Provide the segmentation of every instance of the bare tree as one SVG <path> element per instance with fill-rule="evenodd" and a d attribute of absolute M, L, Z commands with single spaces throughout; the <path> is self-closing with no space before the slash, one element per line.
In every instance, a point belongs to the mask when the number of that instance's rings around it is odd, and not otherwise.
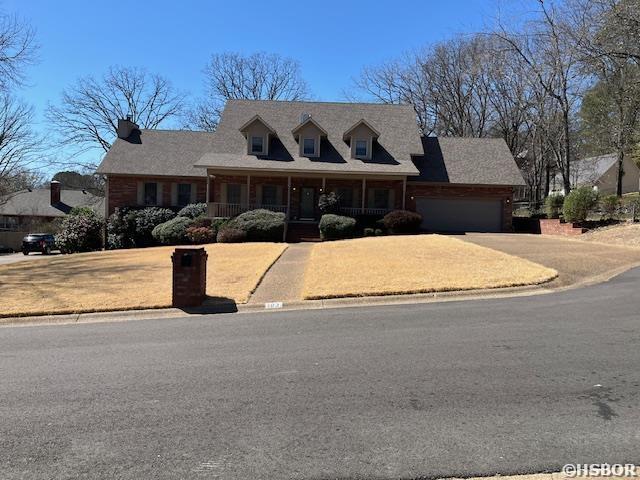
<path fill-rule="evenodd" d="M 0 92 L 7 92 L 11 87 L 24 85 L 25 79 L 24 69 L 35 62 L 38 47 L 35 42 L 35 30 L 27 23 L 15 16 L 9 15 L 0 15 Z"/>
<path fill-rule="evenodd" d="M 73 85 L 63 91 L 60 105 L 49 105 L 47 112 L 47 119 L 58 134 L 58 144 L 63 147 L 69 147 L 79 153 L 95 148 L 100 148 L 107 152 L 116 135 L 118 119 L 128 116 L 142 128 L 151 129 L 157 128 L 166 121 L 179 116 L 182 111 L 185 99 L 184 95 L 176 91 L 168 80 L 160 75 L 150 74 L 143 70 L 135 68 L 112 67 L 104 76 L 98 79 L 91 76 L 81 78 Z"/>
<path fill-rule="evenodd" d="M 425 74 L 429 71 L 425 66 L 425 59 L 429 58 L 430 53 L 426 49 L 419 52 L 405 55 L 399 59 L 390 61 L 379 66 L 364 68 L 358 78 L 354 79 L 354 83 L 357 88 L 382 103 L 399 104 L 411 104 L 416 112 L 418 125 L 423 134 L 428 135 L 434 133 L 436 127 L 438 107 L 437 100 L 432 97 L 431 78 Z"/>
<path fill-rule="evenodd" d="M 35 154 L 39 151 L 40 141 L 31 127 L 33 120 L 33 108 L 7 94 L 1 94 L 0 99 L 0 198 L 18 189 L 25 179 L 27 167 L 35 162 Z"/>
<path fill-rule="evenodd" d="M 574 141 L 572 137 L 575 109 L 578 102 L 585 78 L 580 71 L 581 61 L 580 53 L 576 45 L 575 40 L 587 32 L 570 31 L 567 24 L 567 8 L 561 9 L 554 1 L 537 0 L 538 8 L 535 17 L 516 30 L 501 25 L 499 32 L 493 33 L 518 55 L 534 80 L 557 104 L 561 115 L 561 143 L 555 151 L 557 165 L 562 175 L 565 193 L 571 190 L 570 165 L 572 158 Z"/>
<path fill-rule="evenodd" d="M 638 128 L 640 124 L 640 52 L 637 35 L 640 34 L 640 3 L 636 1 L 588 0 L 572 0 L 570 4 L 570 20 L 575 43 L 583 54 L 583 66 L 586 75 L 594 75 L 597 79 L 597 84 L 587 92 L 581 106 L 582 126 L 585 140 L 592 144 L 598 144 L 600 149 L 605 150 L 596 153 L 609 153 L 613 149 L 617 154 L 618 159 L 617 178 L 617 194 L 621 197 L 625 157 L 630 154 L 637 140 Z M 627 37 L 631 33 L 637 34 L 633 40 Z"/>
<path fill-rule="evenodd" d="M 263 52 L 259 52 L 246 56 L 236 53 L 214 54 L 204 69 L 206 80 L 206 98 L 197 104 L 189 114 L 187 118 L 189 126 L 202 130 L 213 131 L 216 127 L 225 102 L 230 99 L 275 100 L 304 100 L 308 95 L 308 87 L 301 74 L 299 63 L 293 59 Z"/>

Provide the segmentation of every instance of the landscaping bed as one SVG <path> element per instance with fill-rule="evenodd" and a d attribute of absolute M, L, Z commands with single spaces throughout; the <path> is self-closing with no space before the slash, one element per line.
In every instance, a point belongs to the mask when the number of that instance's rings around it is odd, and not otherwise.
<path fill-rule="evenodd" d="M 14 316 L 105 311 L 171 307 L 171 281 L 172 272 L 171 255 L 175 247 L 156 247 L 154 248 L 104 251 L 52 257 L 35 262 L 24 262 L 0 267 L 0 317 Z M 208 254 L 207 283 L 207 296 L 234 300 L 238 303 L 245 303 L 268 269 L 286 248 L 286 244 L 264 243 L 246 243 L 242 244 L 214 244 L 205 246 Z"/>
<path fill-rule="evenodd" d="M 437 235 L 412 235 L 356 239 L 318 244 L 313 247 L 305 274 L 303 292 L 303 299 L 314 299 L 376 295 L 384 295 L 495 288 L 540 284 L 555 278 L 557 271 L 524 259 L 466 242 L 452 237 Z"/>

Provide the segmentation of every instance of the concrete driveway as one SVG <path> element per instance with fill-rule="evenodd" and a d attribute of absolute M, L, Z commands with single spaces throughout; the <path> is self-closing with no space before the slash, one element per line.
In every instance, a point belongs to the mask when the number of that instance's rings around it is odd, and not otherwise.
<path fill-rule="evenodd" d="M 617 246 L 553 236 L 521 234 L 468 234 L 460 237 L 460 239 L 510 254 L 518 256 L 557 270 L 559 274 L 558 278 L 546 285 L 552 287 L 561 287 L 594 279 L 640 263 L 640 248 Z"/>

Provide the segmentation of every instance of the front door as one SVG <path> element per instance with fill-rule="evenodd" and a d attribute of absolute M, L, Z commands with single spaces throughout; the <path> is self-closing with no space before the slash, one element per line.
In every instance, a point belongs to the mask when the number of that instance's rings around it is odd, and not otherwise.
<path fill-rule="evenodd" d="M 300 193 L 300 219 L 305 219 L 309 220 L 315 218 L 315 189 L 312 187 L 302 187 Z"/>

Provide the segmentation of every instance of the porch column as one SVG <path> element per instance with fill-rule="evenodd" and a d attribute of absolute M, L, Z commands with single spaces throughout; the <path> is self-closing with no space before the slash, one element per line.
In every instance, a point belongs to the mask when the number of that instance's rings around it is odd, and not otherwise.
<path fill-rule="evenodd" d="M 403 179 L 402 202 L 402 209 L 405 210 L 406 202 L 406 193 L 407 181 L 405 176 Z"/>
<path fill-rule="evenodd" d="M 362 195 L 361 212 L 364 216 L 365 211 L 365 207 L 366 189 L 366 179 L 367 178 L 363 177 L 362 182 Z"/>
<path fill-rule="evenodd" d="M 291 176 L 288 176 L 287 191 L 287 211 L 286 213 L 288 221 L 290 218 L 290 210 L 291 190 Z"/>
<path fill-rule="evenodd" d="M 325 194 L 326 194 L 326 179 L 324 176 L 322 179 L 322 193 Z"/>
<path fill-rule="evenodd" d="M 251 202 L 251 197 L 250 199 L 251 194 L 250 190 L 251 186 L 251 176 L 249 175 L 247 175 L 247 203 L 246 207 L 249 208 L 250 208 Z"/>
<path fill-rule="evenodd" d="M 207 204 L 210 203 L 210 181 L 211 179 L 207 169 L 206 174 L 206 202 Z"/>

